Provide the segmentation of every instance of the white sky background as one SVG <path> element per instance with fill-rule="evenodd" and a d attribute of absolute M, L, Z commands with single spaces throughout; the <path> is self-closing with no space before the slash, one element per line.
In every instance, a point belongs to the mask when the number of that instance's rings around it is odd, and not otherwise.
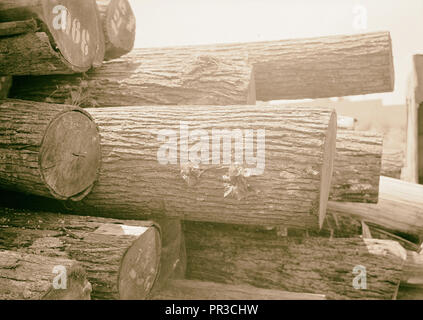
<path fill-rule="evenodd" d="M 411 69 L 411 55 L 423 52 L 423 0 L 273 0 L 130 0 L 137 19 L 137 30 L 136 47 L 154 47 L 199 44 L 276 40 L 344 34 L 390 30 L 393 43 L 396 82 L 395 91 L 390 93 L 362 96 L 357 99 L 366 99 L 383 98 L 385 104 L 405 104 L 406 79 Z M 358 4 L 367 8 L 367 30 L 356 30 L 353 25 L 356 15 L 353 10 Z"/>

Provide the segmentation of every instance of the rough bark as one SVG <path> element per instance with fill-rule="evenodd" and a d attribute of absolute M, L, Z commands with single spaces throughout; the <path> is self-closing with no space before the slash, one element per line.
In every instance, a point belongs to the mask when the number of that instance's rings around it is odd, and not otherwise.
<path fill-rule="evenodd" d="M 40 29 L 39 28 L 37 22 L 33 19 L 29 19 L 29 20 L 6 22 L 4 22 L 0 23 L 0 37 L 18 35 L 33 32 L 31 33 L 35 32 Z"/>
<path fill-rule="evenodd" d="M 54 105 L 17 100 L 2 100 L 0 106 L 0 185 L 9 189 L 64 200 L 80 200 L 90 191 L 97 177 L 101 159 L 100 144 L 100 138 L 97 127 L 89 114 L 78 107 L 61 105 Z"/>
<path fill-rule="evenodd" d="M 12 77 L 8 76 L 0 76 L 0 100 L 8 97 L 10 89 L 12 85 Z"/>
<path fill-rule="evenodd" d="M 73 260 L 60 257 L 49 257 L 19 252 L 0 250 L 0 300 L 90 300 L 91 284 L 87 281 L 85 271 Z M 55 268 L 65 268 L 56 270 L 63 272 L 66 290 L 62 285 L 58 280 L 59 288 L 54 288 L 53 282 L 55 277 L 63 275 L 54 272 Z"/>
<path fill-rule="evenodd" d="M 66 0 L 54 1 L 40 0 L 30 1 L 24 0 L 12 1 L 8 0 L 0 2 L 0 22 L 14 22 L 32 19 L 37 19 L 39 32 L 33 32 L 0 38 L 0 68 L 3 74 L 14 75 L 31 75 L 64 74 L 88 71 L 92 66 L 102 45 L 101 28 L 96 11 L 97 10 L 95 0 Z"/>
<path fill-rule="evenodd" d="M 153 287 L 159 271 L 161 248 L 161 241 L 159 228 L 151 221 L 130 221 L 106 219 L 47 213 L 31 213 L 5 209 L 1 209 L 0 248 L 45 256 L 65 256 L 78 261 L 87 272 L 87 278 L 91 282 L 93 291 L 91 295 L 93 299 L 145 299 L 149 294 Z"/>
<path fill-rule="evenodd" d="M 184 222 L 184 229 L 187 251 L 187 278 L 205 281 L 233 284 L 246 284 L 268 289 L 325 294 L 328 299 L 390 299 L 395 298 L 401 277 L 401 273 L 406 254 L 406 250 L 393 241 L 352 238 L 343 239 L 313 238 L 300 238 L 280 237 L 275 233 L 238 226 L 209 224 L 196 222 Z M 358 274 L 354 274 L 354 268 L 361 265 L 366 268 L 367 290 L 354 289 L 353 280 Z"/>
<path fill-rule="evenodd" d="M 378 199 L 382 152 L 383 138 L 380 134 L 369 132 L 338 130 L 336 148 L 336 154 L 334 162 L 334 170 L 330 196 L 330 200 L 346 202 L 356 202 L 377 203 Z"/>
<path fill-rule="evenodd" d="M 236 222 L 246 224 L 280 224 L 289 226 L 317 228 L 324 220 L 331 178 L 336 139 L 336 115 L 333 110 L 321 109 L 304 109 L 291 107 L 219 106 L 156 107 L 135 107 L 87 109 L 94 118 L 100 129 L 102 154 L 102 165 L 98 182 L 89 197 L 79 204 L 75 204 L 76 212 L 97 212 L 114 217 L 140 218 L 153 215 L 205 221 Z M 239 149 L 239 133 L 245 133 L 245 158 Z M 197 129 L 202 139 L 201 152 L 195 152 L 195 147 L 201 147 L 192 132 Z M 253 160 L 249 151 L 259 154 Z M 220 137 L 217 131 L 227 129 Z M 222 140 L 225 147 L 222 153 Z M 235 140 L 233 144 L 228 138 Z"/>
<path fill-rule="evenodd" d="M 407 95 L 407 138 L 404 173 L 403 178 L 407 181 L 413 183 L 423 183 L 423 109 L 421 106 L 423 102 L 423 55 L 413 55 L 413 68 L 408 80 Z"/>
<path fill-rule="evenodd" d="M 156 300 L 244 300 L 325 300 L 325 296 L 321 294 L 294 293 L 276 290 L 263 289 L 245 285 L 229 285 L 191 280 L 171 280 L 168 284 L 162 291 L 152 298 Z"/>
<path fill-rule="evenodd" d="M 10 96 L 31 100 L 58 103 L 69 103 L 87 107 L 139 106 L 146 105 L 192 105 L 196 104 L 213 105 L 233 105 L 255 104 L 255 95 L 254 72 L 245 57 L 223 59 L 206 54 L 198 55 L 171 56 L 164 54 L 156 54 L 140 59 L 130 55 L 106 63 L 100 68 L 83 75 L 49 76 L 43 77 L 16 77 Z"/>
<path fill-rule="evenodd" d="M 384 150 L 382 156 L 382 166 L 381 175 L 397 179 L 400 179 L 401 177 L 402 170 L 404 166 L 404 154 L 402 151 L 398 150 Z"/>
<path fill-rule="evenodd" d="M 423 237 L 423 186 L 385 177 L 381 177 L 380 181 L 379 198 L 378 204 L 344 203 L 329 201 L 328 212 L 343 216 L 353 217 L 389 230 L 415 236 Z"/>
<path fill-rule="evenodd" d="M 136 19 L 130 4 L 127 0 L 96 0 L 101 19 L 105 40 L 106 50 L 105 59 L 110 60 L 118 58 L 130 52 L 134 46 L 136 31 Z"/>

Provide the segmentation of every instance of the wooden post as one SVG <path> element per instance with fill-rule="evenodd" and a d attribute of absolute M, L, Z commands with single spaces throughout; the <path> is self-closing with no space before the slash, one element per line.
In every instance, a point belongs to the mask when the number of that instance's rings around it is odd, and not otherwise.
<path fill-rule="evenodd" d="M 60 105 L 54 105 L 17 100 L 5 100 L 0 103 L 0 132 L 4 133 L 0 137 L 0 183 L 4 188 L 64 200 L 81 200 L 91 189 L 96 179 L 100 165 L 100 138 L 97 127 L 89 114 L 77 107 Z"/>
<path fill-rule="evenodd" d="M 328 299 L 394 299 L 400 282 L 402 269 L 407 251 L 394 241 L 353 238 L 295 238 L 278 236 L 275 231 L 256 230 L 252 227 L 194 222 L 184 222 L 184 229 L 187 251 L 187 278 L 189 279 L 239 285 L 245 284 L 267 289 L 275 289 L 295 292 L 324 293 Z M 365 282 L 358 276 L 366 273 L 366 290 L 362 286 Z"/>
<path fill-rule="evenodd" d="M 106 63 L 100 68 L 89 72 L 86 76 L 76 75 L 37 77 L 16 77 L 10 97 L 47 102 L 75 104 L 85 107 L 94 107 L 170 105 L 192 105 L 196 104 L 215 105 L 243 105 L 256 103 L 254 73 L 245 56 L 224 59 L 207 54 L 177 57 L 157 54 L 145 57 L 141 60 L 129 55 Z"/>
<path fill-rule="evenodd" d="M 12 33 L 5 37 L 0 38 L 0 69 L 3 74 L 14 75 L 31 75 L 64 74 L 79 72 L 84 72 L 90 69 L 105 42 L 101 43 L 100 23 L 97 18 L 95 0 L 61 0 L 57 1 L 37 0 L 29 2 L 25 0 L 8 1 L 0 3 L 0 22 L 13 22 L 32 19 L 36 19 L 41 22 L 37 27 L 37 32 L 30 32 L 16 35 L 16 28 L 12 28 Z"/>
<path fill-rule="evenodd" d="M 155 215 L 195 220 L 244 223 L 249 224 L 279 224 L 301 228 L 317 228 L 323 224 L 330 185 L 336 139 L 336 115 L 333 110 L 290 107 L 220 106 L 155 106 L 151 107 L 135 107 L 86 109 L 94 118 L 100 129 L 102 149 L 102 166 L 98 182 L 89 197 L 79 204 L 74 204 L 76 212 L 98 212 L 115 217 L 137 218 Z M 240 147 L 241 138 L 245 143 L 245 148 Z"/>
<path fill-rule="evenodd" d="M 0 217 L 5 222 L 2 228 L 2 236 L 0 240 L 0 247 L 9 250 L 18 250 L 27 253 L 45 256 L 55 256 L 66 255 L 79 262 L 87 272 L 87 278 L 91 282 L 93 291 L 91 295 L 93 299 L 145 299 L 150 293 L 154 285 L 159 272 L 161 249 L 161 240 L 159 227 L 151 221 L 125 221 L 48 213 L 33 212 L 29 213 L 5 209 L 1 209 Z"/>
<path fill-rule="evenodd" d="M 380 177 L 379 200 L 378 204 L 343 203 L 330 201 L 328 207 L 328 213 L 338 214 L 342 216 L 346 216 L 353 217 L 389 230 L 416 236 L 423 237 L 423 186 L 385 177 Z"/>
<path fill-rule="evenodd" d="M 0 76 L 0 100 L 8 97 L 9 91 L 12 85 L 12 77 L 8 76 Z"/>
<path fill-rule="evenodd" d="M 128 0 L 96 0 L 100 14 L 103 31 L 105 36 L 106 52 L 105 59 L 109 60 L 117 58 L 130 52 L 134 46 L 136 31 L 136 19 Z"/>
<path fill-rule="evenodd" d="M 61 257 L 50 257 L 11 251 L 0 250 L 0 300 L 90 300 L 91 286 L 86 278 L 86 274 L 79 264 L 72 260 Z M 58 278 L 56 282 L 57 288 L 54 287 L 55 278 Z"/>
<path fill-rule="evenodd" d="M 407 129 L 406 164 L 403 177 L 407 181 L 413 183 L 423 183 L 423 108 L 420 107 L 423 102 L 423 55 L 413 55 L 413 69 L 408 82 L 407 105 Z"/>
<path fill-rule="evenodd" d="M 153 297 L 154 300 L 244 300 L 326 300 L 325 295 L 319 294 L 296 293 L 277 290 L 262 289 L 246 285 L 231 285 L 191 280 L 171 280 L 162 291 Z"/>
<path fill-rule="evenodd" d="M 346 202 L 357 202 L 378 203 L 379 182 L 381 167 L 383 137 L 379 134 L 370 132 L 362 132 L 356 131 L 338 130 L 336 146 L 336 154 L 334 164 L 334 170 L 330 196 L 330 200 Z"/>

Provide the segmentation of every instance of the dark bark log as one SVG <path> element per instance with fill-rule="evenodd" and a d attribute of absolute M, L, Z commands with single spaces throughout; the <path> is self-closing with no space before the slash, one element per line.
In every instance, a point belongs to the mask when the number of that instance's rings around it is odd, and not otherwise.
<path fill-rule="evenodd" d="M 217 225 L 195 222 L 184 222 L 184 229 L 187 251 L 187 278 L 205 281 L 233 284 L 246 284 L 268 289 L 325 294 L 328 299 L 391 299 L 395 297 L 400 282 L 402 269 L 407 251 L 394 241 L 353 238 L 344 239 L 279 237 L 274 231 L 259 230 L 243 226 Z M 354 289 L 353 279 L 360 274 L 353 273 L 356 266 L 366 267 L 367 290 Z M 363 284 L 360 280 L 356 284 Z"/>
<path fill-rule="evenodd" d="M 152 222 L 146 221 L 130 221 L 106 219 L 47 213 L 32 213 L 1 209 L 0 219 L 1 223 L 0 232 L 0 249 L 17 250 L 27 253 L 45 256 L 65 256 L 78 261 L 87 272 L 87 277 L 92 285 L 92 299 L 144 299 L 149 295 L 155 283 L 159 270 L 161 247 L 160 229 Z"/>
<path fill-rule="evenodd" d="M 48 102 L 75 104 L 85 107 L 141 106 L 162 105 L 235 105 L 255 104 L 255 94 L 254 73 L 252 68 L 245 57 L 223 59 L 208 55 L 185 55 L 181 57 L 175 57 L 157 54 L 141 59 L 131 56 L 126 56 L 119 59 L 105 63 L 101 68 L 89 72 L 85 75 L 48 76 L 44 77 L 17 77 L 12 88 L 11 96 L 16 98 Z"/>
<path fill-rule="evenodd" d="M 100 138 L 97 127 L 89 114 L 78 107 L 61 105 L 54 105 L 18 100 L 2 100 L 0 105 L 0 183 L 4 188 L 64 200 L 80 200 L 91 190 L 97 177 L 100 165 Z"/>
<path fill-rule="evenodd" d="M 297 293 L 257 288 L 246 285 L 229 285 L 191 280 L 174 280 L 169 282 L 167 286 L 159 293 L 152 298 L 156 300 L 244 300 L 325 300 L 325 296 L 317 294 Z"/>
<path fill-rule="evenodd" d="M 385 177 L 381 177 L 380 181 L 379 198 L 378 204 L 370 204 L 344 203 L 329 201 L 328 209 L 328 213 L 334 213 L 343 216 L 348 216 L 371 223 L 391 231 L 398 232 L 415 236 L 423 237 L 423 186 Z"/>
<path fill-rule="evenodd" d="M 33 33 L 39 30 L 39 28 L 37 22 L 33 19 L 29 19 L 29 20 L 6 22 L 4 22 L 0 23 L 0 37 L 18 35 L 28 33 Z"/>
<path fill-rule="evenodd" d="M 252 106 L 214 107 L 202 106 L 156 107 L 138 107 L 87 109 L 100 127 L 102 150 L 102 166 L 98 182 L 89 197 L 75 206 L 77 211 L 99 212 L 115 217 L 139 218 L 153 215 L 205 221 L 234 222 L 249 224 L 279 224 L 301 228 L 318 228 L 324 221 L 331 177 L 336 138 L 336 115 L 333 110 L 321 109 L 303 109 L 288 107 L 256 107 Z M 184 140 L 190 136 L 188 147 L 199 146 L 198 141 L 193 141 L 193 129 L 202 129 L 202 162 L 193 149 L 189 153 L 192 158 L 188 160 Z M 245 157 L 233 143 L 224 143 L 227 150 L 222 151 L 219 130 L 225 130 L 224 140 L 241 140 L 233 134 L 245 132 Z M 215 142 L 209 153 L 205 151 L 212 141 L 213 129 Z M 189 134 L 185 133 L 180 121 L 188 125 Z M 257 151 L 258 156 L 254 159 L 248 153 Z M 167 141 L 174 133 L 176 138 Z M 232 131 L 237 129 L 244 129 L 249 131 Z"/>
<path fill-rule="evenodd" d="M 136 19 L 128 0 L 96 0 L 100 14 L 103 31 L 105 37 L 106 51 L 105 59 L 110 60 L 118 58 L 130 52 L 134 47 L 136 31 Z"/>
<path fill-rule="evenodd" d="M 27 75 L 66 74 L 78 72 L 85 72 L 91 68 L 103 43 L 101 37 L 101 26 L 97 16 L 95 0 L 66 0 L 54 1 L 40 0 L 30 1 L 24 0 L 12 1 L 8 0 L 0 2 L 0 22 L 13 22 L 34 19 L 39 21 L 40 32 L 32 32 L 19 35 L 0 38 L 0 69 L 3 74 L 14 75 Z"/>
<path fill-rule="evenodd" d="M 337 137 L 336 155 L 334 162 L 334 171 L 330 196 L 330 200 L 346 202 L 355 202 L 378 203 L 379 183 L 381 168 L 382 149 L 383 139 L 381 135 L 375 133 L 354 131 L 338 130 Z"/>
<path fill-rule="evenodd" d="M 85 271 L 73 260 L 61 257 L 49 257 L 19 252 L 0 250 L 0 300 L 90 300 L 91 284 L 87 281 Z M 60 281 L 56 281 L 60 288 L 54 288 L 54 279 L 59 276 L 66 282 L 62 284 Z M 54 269 L 58 272 L 56 275 Z"/>

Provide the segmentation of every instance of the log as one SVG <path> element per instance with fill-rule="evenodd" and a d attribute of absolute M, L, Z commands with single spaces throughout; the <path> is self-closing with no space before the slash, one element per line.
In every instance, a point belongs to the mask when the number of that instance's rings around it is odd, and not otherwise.
<path fill-rule="evenodd" d="M 377 133 L 342 130 L 338 130 L 336 146 L 336 154 L 334 162 L 334 170 L 330 196 L 330 200 L 335 201 L 350 202 L 378 203 L 379 182 L 381 167 L 383 136 Z"/>
<path fill-rule="evenodd" d="M 134 47 L 136 31 L 136 19 L 128 0 L 96 0 L 99 11 L 105 39 L 106 52 L 105 57 L 106 61 L 118 58 L 130 52 Z"/>
<path fill-rule="evenodd" d="M 243 224 L 279 224 L 301 228 L 317 228 L 323 224 L 331 179 L 336 136 L 336 113 L 332 110 L 318 108 L 305 110 L 296 107 L 214 106 L 155 106 L 87 109 L 100 127 L 102 156 L 102 165 L 98 182 L 89 197 L 78 204 L 73 204 L 76 212 L 100 212 L 105 216 L 133 218 L 161 216 L 204 221 L 237 222 Z M 245 132 L 245 156 L 240 144 Z M 225 148 L 220 148 L 222 139 Z"/>
<path fill-rule="evenodd" d="M 196 104 L 215 105 L 236 105 L 255 104 L 255 94 L 254 73 L 245 56 L 240 57 L 224 59 L 206 54 L 177 57 L 156 54 L 140 60 L 132 56 L 127 56 L 106 63 L 100 68 L 89 72 L 85 75 L 76 75 L 33 77 L 16 77 L 11 93 L 11 97 L 46 102 L 75 104 L 85 107 L 103 107 L 155 105 L 192 105 Z"/>
<path fill-rule="evenodd" d="M 8 76 L 0 76 L 0 100 L 8 97 L 9 91 L 12 85 L 12 77 Z"/>
<path fill-rule="evenodd" d="M 97 16 L 95 0 L 60 0 L 56 1 L 38 0 L 33 1 L 21 0 L 13 1 L 9 0 L 0 2 L 0 21 L 18 23 L 25 20 L 34 19 L 38 21 L 39 32 L 30 32 L 16 35 L 15 29 L 6 37 L 0 38 L 0 69 L 4 75 L 31 75 L 64 74 L 79 72 L 85 72 L 91 68 L 103 43 L 101 43 L 101 26 Z"/>
<path fill-rule="evenodd" d="M 404 174 L 403 179 L 412 183 L 423 183 L 423 109 L 421 105 L 423 102 L 423 55 L 413 55 L 413 68 L 408 81 L 407 94 L 407 139 Z"/>
<path fill-rule="evenodd" d="M 404 155 L 403 151 L 399 150 L 384 150 L 382 156 L 382 164 L 381 175 L 392 178 L 399 179 L 401 178 L 402 168 L 403 170 L 404 164 Z"/>
<path fill-rule="evenodd" d="M 0 23 L 0 37 L 18 35 L 28 33 L 33 33 L 39 30 L 39 28 L 37 22 L 33 19 L 29 19 L 29 20 L 6 22 L 4 22 Z"/>
<path fill-rule="evenodd" d="M 133 61 L 123 71 L 132 74 L 135 65 L 142 70 L 146 67 L 145 61 L 154 61 L 160 57 L 165 57 L 170 60 L 186 60 L 192 56 L 211 55 L 225 60 L 240 56 L 248 56 L 250 64 L 254 65 L 256 85 L 256 99 L 264 101 L 283 99 L 300 99 L 355 95 L 380 92 L 392 91 L 394 87 L 394 72 L 390 34 L 387 32 L 345 36 L 336 36 L 319 38 L 281 41 L 237 44 L 226 44 L 218 45 L 144 49 L 136 49 L 126 56 L 125 60 Z M 53 83 L 44 89 L 45 85 L 34 89 L 29 84 L 25 85 L 29 97 L 32 90 L 32 96 L 38 97 L 41 93 L 40 99 L 47 98 L 54 90 L 55 86 Z M 127 99 L 121 101 L 124 94 L 113 92 L 118 95 L 116 102 L 108 104 L 98 103 L 102 106 L 108 106 L 135 105 L 127 103 Z M 154 104 L 163 93 L 156 93 L 159 97 L 154 97 L 153 101 L 147 104 Z M 120 75 L 124 77 L 126 84 L 129 80 L 121 71 Z M 103 83 L 108 83 L 112 77 L 107 77 Z M 166 68 L 157 68 L 153 70 L 165 70 L 169 72 Z M 118 69 L 118 63 L 110 67 Z M 212 75 L 217 75 L 215 70 Z"/>
<path fill-rule="evenodd" d="M 365 221 L 367 223 L 373 224 L 390 231 L 415 236 L 422 238 L 423 234 L 423 186 L 399 180 L 386 177 L 380 177 L 379 200 L 378 204 L 344 203 L 329 201 L 328 208 L 328 213 L 333 213 L 337 215 L 352 217 Z"/>
<path fill-rule="evenodd" d="M 325 296 L 321 294 L 317 294 L 297 293 L 257 288 L 246 285 L 229 285 L 191 280 L 174 280 L 169 282 L 165 288 L 152 299 L 157 300 L 244 300 L 325 300 Z"/>
<path fill-rule="evenodd" d="M 1 228 L 0 233 L 0 249 L 17 250 L 27 253 L 48 256 L 61 256 L 66 255 L 79 262 L 87 272 L 87 277 L 92 285 L 92 291 L 91 298 L 96 299 L 146 299 L 153 287 L 159 271 L 161 248 L 161 240 L 159 227 L 151 221 L 133 221 L 106 219 L 37 212 L 24 212 L 6 209 L 0 209 Z"/>
<path fill-rule="evenodd" d="M 100 138 L 97 127 L 89 114 L 78 107 L 61 105 L 54 105 L 17 100 L 2 100 L 0 106 L 0 184 L 4 188 L 22 192 L 65 200 L 80 200 L 91 190 L 96 179 L 100 165 Z"/>
<path fill-rule="evenodd" d="M 402 269 L 406 255 L 405 249 L 393 241 L 353 238 L 303 238 L 281 237 L 272 231 L 257 230 L 243 226 L 210 224 L 198 222 L 184 222 L 184 229 L 187 251 L 187 279 L 208 281 L 238 285 L 245 284 L 267 289 L 274 289 L 295 292 L 306 292 L 326 295 L 327 299 L 394 299 L 400 282 Z M 360 274 L 353 271 L 360 266 L 365 267 L 367 289 L 356 289 L 353 285 L 353 281 Z M 357 285 L 365 285 L 360 281 L 356 281 Z"/>
<path fill-rule="evenodd" d="M 0 250 L 0 300 L 90 300 L 91 284 L 87 281 L 85 271 L 74 260 L 58 257 L 49 257 L 4 250 Z M 55 281 L 58 276 L 65 282 Z M 55 284 L 58 285 L 55 289 Z"/>

